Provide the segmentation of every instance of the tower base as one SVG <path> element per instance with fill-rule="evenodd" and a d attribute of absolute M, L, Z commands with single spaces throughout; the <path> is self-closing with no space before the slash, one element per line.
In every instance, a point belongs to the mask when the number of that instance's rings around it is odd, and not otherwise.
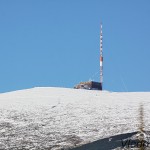
<path fill-rule="evenodd" d="M 76 89 L 81 89 L 94 90 L 102 90 L 102 84 L 99 82 L 89 81 L 87 82 L 81 82 L 74 87 Z"/>

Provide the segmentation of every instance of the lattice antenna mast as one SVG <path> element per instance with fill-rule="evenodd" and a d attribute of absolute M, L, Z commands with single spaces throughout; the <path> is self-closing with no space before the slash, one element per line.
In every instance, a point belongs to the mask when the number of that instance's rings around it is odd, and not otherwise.
<path fill-rule="evenodd" d="M 102 27 L 102 22 L 100 25 L 100 81 L 102 87 L 103 81 L 103 40 Z"/>

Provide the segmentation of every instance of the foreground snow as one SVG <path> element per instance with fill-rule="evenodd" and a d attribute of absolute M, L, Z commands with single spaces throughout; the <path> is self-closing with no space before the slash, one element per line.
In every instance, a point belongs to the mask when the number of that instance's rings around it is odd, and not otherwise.
<path fill-rule="evenodd" d="M 78 90 L 73 89 L 57 88 L 34 88 L 30 89 L 0 94 L 0 149 L 26 149 L 35 150 L 39 149 L 41 150 L 50 149 L 55 150 L 63 148 L 71 148 L 101 139 L 116 135 L 123 133 L 133 132 L 139 130 L 139 108 L 140 104 L 143 104 L 144 110 L 144 114 L 145 130 L 149 130 L 150 126 L 150 118 L 149 114 L 150 108 L 150 92 L 125 93 L 121 93 L 102 91 Z"/>

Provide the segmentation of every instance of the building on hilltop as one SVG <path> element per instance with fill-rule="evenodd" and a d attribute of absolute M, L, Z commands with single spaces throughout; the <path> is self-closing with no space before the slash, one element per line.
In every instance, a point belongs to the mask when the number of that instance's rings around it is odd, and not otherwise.
<path fill-rule="evenodd" d="M 74 87 L 76 89 L 82 89 L 95 90 L 102 90 L 102 84 L 99 82 L 89 81 L 87 82 L 81 82 Z"/>
<path fill-rule="evenodd" d="M 102 43 L 103 45 L 102 40 L 103 40 L 102 27 L 102 23 L 100 26 L 100 82 L 89 81 L 85 82 L 81 82 L 74 87 L 76 89 L 81 89 L 96 90 L 102 90 L 103 78 L 103 48 Z"/>

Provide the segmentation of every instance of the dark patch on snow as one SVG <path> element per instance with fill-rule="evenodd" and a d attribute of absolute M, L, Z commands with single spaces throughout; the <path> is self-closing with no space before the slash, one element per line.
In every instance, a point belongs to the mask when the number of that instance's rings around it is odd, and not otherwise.
<path fill-rule="evenodd" d="M 7 129 L 5 128 L 11 128 L 15 126 L 11 123 L 9 122 L 7 122 L 3 121 L 5 122 L 0 122 L 0 129 L 5 129 L 3 128 Z"/>
<path fill-rule="evenodd" d="M 120 142 L 124 139 L 130 138 L 131 137 L 136 134 L 137 134 L 137 132 L 134 132 L 130 133 L 122 134 L 114 136 L 107 138 L 101 139 L 97 141 L 83 145 L 82 146 L 70 149 L 71 150 L 111 150 L 117 148 L 122 147 L 122 142 Z"/>
<path fill-rule="evenodd" d="M 57 106 L 53 106 L 50 108 L 55 108 Z"/>

